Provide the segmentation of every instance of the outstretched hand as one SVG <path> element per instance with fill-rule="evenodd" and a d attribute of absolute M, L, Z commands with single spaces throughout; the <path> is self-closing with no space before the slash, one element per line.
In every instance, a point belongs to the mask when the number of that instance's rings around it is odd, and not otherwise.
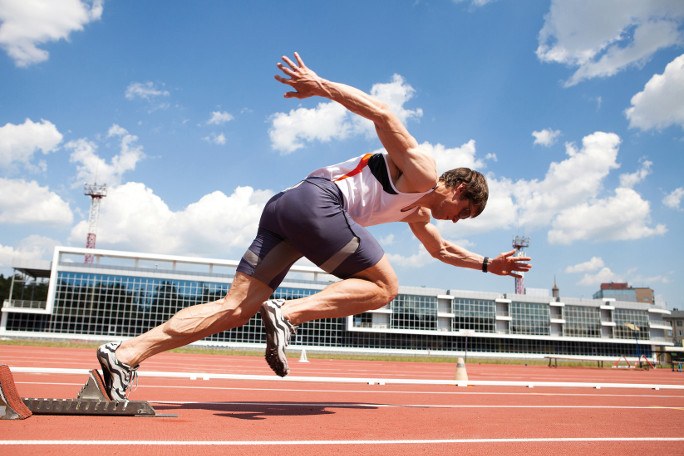
<path fill-rule="evenodd" d="M 287 98 L 297 98 L 302 99 L 317 95 L 321 95 L 325 94 L 325 90 L 321 86 L 321 78 L 312 70 L 307 67 L 297 52 L 293 53 L 297 63 L 293 62 L 289 57 L 283 55 L 282 60 L 288 65 L 278 62 L 276 65 L 288 78 L 279 75 L 275 75 L 275 79 L 284 84 L 291 86 L 295 91 L 286 92 L 284 96 Z"/>
<path fill-rule="evenodd" d="M 530 270 L 532 266 L 529 262 L 531 257 L 515 256 L 516 250 L 512 250 L 507 252 L 502 253 L 498 256 L 490 261 L 488 267 L 488 272 L 499 275 L 506 275 L 518 278 L 522 278 L 521 272 L 526 272 Z"/>

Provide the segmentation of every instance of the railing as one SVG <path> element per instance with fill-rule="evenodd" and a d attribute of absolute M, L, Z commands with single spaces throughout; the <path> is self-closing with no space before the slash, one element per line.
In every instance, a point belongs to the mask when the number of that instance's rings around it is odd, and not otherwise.
<path fill-rule="evenodd" d="M 5 300 L 3 305 L 3 309 L 46 309 L 47 305 L 47 301 L 43 301 L 21 300 L 13 299 L 11 300 Z"/>

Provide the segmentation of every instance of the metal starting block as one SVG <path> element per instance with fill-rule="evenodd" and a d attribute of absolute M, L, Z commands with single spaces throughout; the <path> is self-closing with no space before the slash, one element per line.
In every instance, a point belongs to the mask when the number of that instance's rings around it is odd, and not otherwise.
<path fill-rule="evenodd" d="M 19 398 L 9 366 L 0 365 L 0 419 L 26 419 L 33 414 L 40 415 L 89 415 L 112 416 L 156 416 L 155 410 L 145 401 L 113 401 L 108 396 L 100 373 L 95 369 L 89 370 L 89 377 L 75 399 L 23 398 Z"/>

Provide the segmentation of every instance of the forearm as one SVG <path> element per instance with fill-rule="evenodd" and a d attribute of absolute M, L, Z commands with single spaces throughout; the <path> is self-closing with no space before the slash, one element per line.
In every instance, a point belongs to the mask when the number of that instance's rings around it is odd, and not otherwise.
<path fill-rule="evenodd" d="M 482 270 L 484 261 L 484 256 L 461 247 L 447 241 L 443 241 L 441 248 L 430 253 L 432 256 L 440 261 L 450 265 L 478 270 Z"/>
<path fill-rule="evenodd" d="M 348 85 L 323 79 L 321 78 L 318 84 L 318 95 L 324 97 L 341 104 L 350 111 L 372 121 L 377 125 L 384 124 L 389 124 L 395 117 L 385 104 L 363 91 Z"/>

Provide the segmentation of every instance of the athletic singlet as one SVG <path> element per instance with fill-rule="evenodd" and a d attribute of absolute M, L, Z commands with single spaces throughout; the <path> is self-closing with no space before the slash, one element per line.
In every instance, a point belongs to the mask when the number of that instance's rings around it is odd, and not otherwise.
<path fill-rule="evenodd" d="M 413 203 L 431 191 L 419 193 L 403 193 L 398 191 L 391 180 L 387 160 L 386 153 L 376 153 L 363 155 L 338 164 L 332 165 L 313 171 L 308 177 L 322 177 L 333 181 L 341 191 L 344 197 L 344 208 L 357 223 L 363 226 L 370 226 L 384 223 L 401 221 L 411 212 L 401 212 L 401 209 Z"/>

